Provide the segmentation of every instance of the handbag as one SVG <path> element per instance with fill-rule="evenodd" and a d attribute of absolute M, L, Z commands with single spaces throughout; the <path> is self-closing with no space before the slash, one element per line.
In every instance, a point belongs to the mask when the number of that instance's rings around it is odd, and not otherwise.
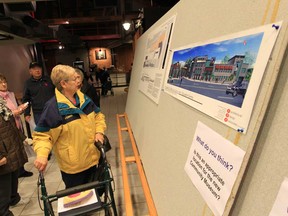
<path fill-rule="evenodd" d="M 97 181 L 101 182 L 107 180 L 107 175 L 106 171 L 108 165 L 109 168 L 108 162 L 106 158 L 106 154 L 104 157 L 105 157 L 104 159 L 102 153 L 101 155 L 97 167 L 94 174 L 90 177 L 92 177 L 90 181 Z M 101 148 L 103 149 L 105 153 L 112 149 L 110 142 L 107 136 L 103 134 L 104 138 L 103 144 L 99 142 L 95 142 L 95 147 L 101 152 L 102 152 Z M 105 190 L 105 186 L 101 186 L 103 187 L 97 188 L 97 192 L 99 196 L 102 196 L 106 189 Z"/>
<path fill-rule="evenodd" d="M 105 180 L 105 168 L 108 162 L 106 158 L 106 152 L 107 152 L 112 149 L 110 142 L 107 136 L 106 135 L 102 135 L 104 136 L 104 140 L 103 144 L 100 142 L 95 142 L 95 145 L 97 149 L 101 152 L 101 154 L 97 168 L 97 170 L 93 177 L 93 181 L 101 181 Z M 103 153 L 103 149 L 104 151 L 104 156 Z"/>
<path fill-rule="evenodd" d="M 97 142 L 94 143 L 96 147 L 100 152 L 102 147 L 103 148 L 105 152 L 105 153 L 111 150 L 112 148 L 109 140 L 107 136 L 106 135 L 102 135 L 104 136 L 104 140 L 102 145 L 100 142 L 95 143 Z"/>
<path fill-rule="evenodd" d="M 105 134 L 104 136 L 104 140 L 103 145 L 105 152 L 107 152 L 111 150 L 112 148 L 109 140 L 107 136 Z"/>
<path fill-rule="evenodd" d="M 33 149 L 32 146 L 31 146 L 28 144 L 24 143 L 24 148 L 28 158 L 33 157 L 37 156 L 36 155 L 36 154 Z"/>
<path fill-rule="evenodd" d="M 24 148 L 28 158 L 31 157 L 37 156 L 36 155 L 36 154 L 32 146 L 32 139 L 27 138 L 27 140 L 26 138 L 23 142 L 24 144 Z"/>

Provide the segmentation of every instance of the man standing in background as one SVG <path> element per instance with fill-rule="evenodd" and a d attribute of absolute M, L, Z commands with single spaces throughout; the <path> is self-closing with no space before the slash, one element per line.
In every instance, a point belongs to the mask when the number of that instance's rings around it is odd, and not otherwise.
<path fill-rule="evenodd" d="M 31 62 L 29 66 L 29 72 L 31 76 L 28 80 L 26 80 L 24 87 L 24 92 L 22 100 L 23 103 L 29 102 L 28 106 L 24 113 L 25 120 L 29 123 L 31 120 L 31 106 L 32 108 L 35 124 L 37 125 L 46 102 L 55 95 L 55 87 L 52 82 L 50 78 L 50 77 L 43 75 L 42 66 L 40 63 L 36 62 Z M 49 160 L 51 156 L 50 152 L 48 159 Z"/>
<path fill-rule="evenodd" d="M 24 103 L 29 102 L 28 108 L 26 109 L 24 113 L 25 119 L 29 123 L 31 119 L 31 107 L 32 107 L 35 124 L 37 124 L 39 120 L 45 104 L 51 97 L 55 95 L 54 88 L 55 88 L 51 80 L 48 76 L 43 75 L 42 69 L 42 65 L 40 63 L 36 62 L 31 62 L 29 66 L 29 72 L 31 76 L 25 83 L 24 88 L 24 93 L 22 101 Z"/>

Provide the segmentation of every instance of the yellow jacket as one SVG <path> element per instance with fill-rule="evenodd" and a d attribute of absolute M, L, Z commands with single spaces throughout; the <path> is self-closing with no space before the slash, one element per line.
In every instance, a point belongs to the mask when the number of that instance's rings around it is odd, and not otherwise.
<path fill-rule="evenodd" d="M 102 133 L 106 130 L 105 116 L 101 113 L 99 108 L 91 101 L 91 99 L 78 90 L 76 96 L 77 105 L 75 106 L 61 93 L 55 88 L 55 97 L 51 98 L 46 104 L 42 114 L 33 134 L 33 145 L 37 156 L 48 157 L 48 156 L 53 146 L 53 153 L 55 154 L 60 170 L 66 173 L 73 174 L 81 172 L 88 169 L 92 166 L 98 164 L 100 153 L 94 145 L 95 134 L 98 132 Z"/>

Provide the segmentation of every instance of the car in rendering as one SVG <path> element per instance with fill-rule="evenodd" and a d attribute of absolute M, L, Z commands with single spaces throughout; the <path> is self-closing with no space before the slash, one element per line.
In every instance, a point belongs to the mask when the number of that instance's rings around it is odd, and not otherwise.
<path fill-rule="evenodd" d="M 242 95 L 244 99 L 248 86 L 249 83 L 250 82 L 242 80 L 244 81 L 237 81 L 232 84 L 233 85 L 228 85 L 226 89 L 226 94 L 229 95 L 227 94 L 232 94 L 233 97 L 236 97 L 238 95 Z"/>

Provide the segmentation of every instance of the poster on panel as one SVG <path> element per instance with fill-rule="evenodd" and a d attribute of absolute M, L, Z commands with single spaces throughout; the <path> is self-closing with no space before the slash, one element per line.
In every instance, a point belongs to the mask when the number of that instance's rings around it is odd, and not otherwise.
<path fill-rule="evenodd" d="M 282 22 L 267 25 L 214 39 L 201 43 L 192 44 L 176 49 L 172 50 L 171 60 L 169 59 L 166 76 L 164 83 L 164 91 L 185 103 L 199 110 L 236 130 L 246 133 L 256 98 L 267 63 L 281 27 Z"/>
<path fill-rule="evenodd" d="M 140 81 L 139 86 L 139 90 L 147 96 L 153 101 L 158 104 L 159 99 L 165 75 L 165 69 L 167 53 L 171 39 L 173 29 L 173 25 L 175 24 L 176 15 L 174 15 L 162 25 L 154 31 L 148 35 L 148 36 L 144 52 L 144 58 Z"/>
<path fill-rule="evenodd" d="M 184 168 L 187 174 L 215 216 L 223 215 L 224 210 L 241 166 L 245 153 L 243 150 L 211 129 L 201 122 L 198 122 L 187 160 Z"/>

